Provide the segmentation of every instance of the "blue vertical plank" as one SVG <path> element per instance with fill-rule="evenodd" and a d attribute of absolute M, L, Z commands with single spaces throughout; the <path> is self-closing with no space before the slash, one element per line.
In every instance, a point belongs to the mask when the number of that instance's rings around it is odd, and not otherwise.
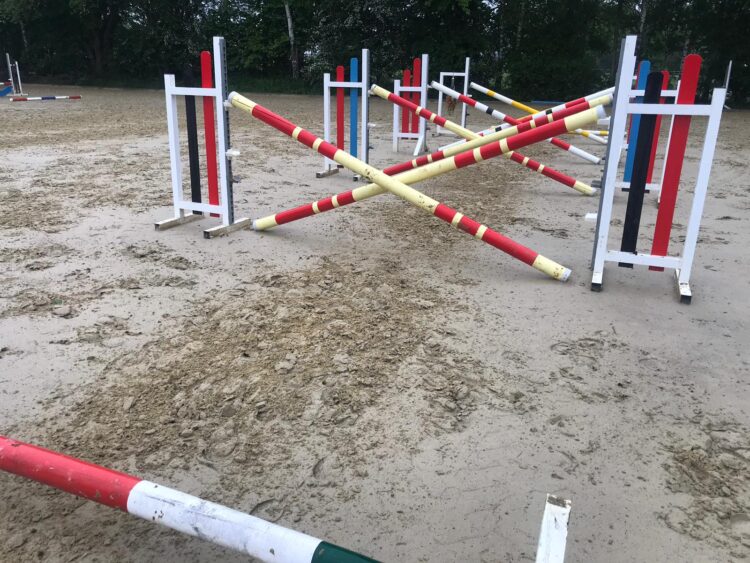
<path fill-rule="evenodd" d="M 358 102 L 359 92 L 357 88 L 350 88 L 350 154 L 355 157 L 357 157 L 358 141 Z M 352 58 L 350 62 L 350 82 L 357 82 L 359 71 L 358 69 L 359 63 L 357 58 Z"/>
<path fill-rule="evenodd" d="M 635 149 L 639 131 L 641 118 L 641 114 L 632 114 L 631 121 L 630 132 L 628 136 L 628 147 L 625 164 L 623 181 L 630 182 L 631 180 L 636 151 Z M 650 72 L 650 61 L 644 60 L 639 64 L 638 75 L 636 85 L 636 89 L 640 90 L 645 89 L 647 78 Z M 638 103 L 642 103 L 643 99 L 640 95 L 634 100 Z"/>

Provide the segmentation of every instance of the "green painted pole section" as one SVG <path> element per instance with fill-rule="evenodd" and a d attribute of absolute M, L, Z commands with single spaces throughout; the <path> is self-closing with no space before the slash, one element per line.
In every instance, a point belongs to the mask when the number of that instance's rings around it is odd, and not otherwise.
<path fill-rule="evenodd" d="M 314 553 L 310 563 L 379 563 L 374 559 L 321 540 Z"/>

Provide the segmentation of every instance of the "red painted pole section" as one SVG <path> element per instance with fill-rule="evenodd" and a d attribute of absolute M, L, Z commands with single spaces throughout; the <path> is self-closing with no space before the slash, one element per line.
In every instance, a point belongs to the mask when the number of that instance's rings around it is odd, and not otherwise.
<path fill-rule="evenodd" d="M 648 183 L 652 183 L 653 173 L 655 163 L 655 159 L 660 135 L 660 131 L 662 119 L 662 115 L 657 115 L 655 122 L 655 126 L 654 135 L 652 141 L 652 145 L 646 182 Z M 669 72 L 665 70 L 661 71 L 663 76 L 662 85 L 662 91 L 668 89 L 669 77 Z M 665 98 L 660 96 L 660 103 L 664 104 Z"/>
<path fill-rule="evenodd" d="M 127 500 L 132 489 L 141 479 L 116 471 L 108 469 L 42 448 L 0 436 L 0 470 L 15 474 L 90 500 L 127 512 Z"/>
<path fill-rule="evenodd" d="M 658 256 L 666 256 L 668 248 L 678 191 L 691 120 L 691 116 L 675 116 L 672 129 L 672 133 L 667 151 L 664 176 L 660 194 L 660 201 L 658 209 L 651 254 Z M 675 104 L 694 104 L 702 60 L 698 54 L 691 54 L 686 57 L 683 62 L 680 85 Z M 650 266 L 649 269 L 655 271 L 663 271 L 664 267 Z"/>
<path fill-rule="evenodd" d="M 422 76 L 421 58 L 415 58 L 413 62 L 412 86 L 417 87 L 421 86 L 421 74 Z M 411 133 L 419 133 L 419 117 L 415 114 L 413 114 L 411 124 Z M 410 99 L 415 105 L 419 106 L 421 103 L 421 97 L 419 92 L 413 92 L 411 96 L 412 97 L 406 96 L 406 99 Z"/>
<path fill-rule="evenodd" d="M 208 200 L 210 205 L 219 205 L 218 169 L 215 125 L 214 98 L 203 96 L 204 129 L 206 153 L 206 160 L 208 187 Z M 204 50 L 201 54 L 201 86 L 204 88 L 213 88 L 212 59 L 212 53 Z M 212 218 L 220 216 L 215 213 L 211 213 Z"/>
<path fill-rule="evenodd" d="M 410 117 L 408 113 L 402 111 L 401 118 L 401 129 L 402 133 L 408 133 L 410 130 Z M 405 69 L 403 72 L 402 85 L 405 86 L 411 86 L 411 70 Z M 410 96 L 410 93 L 406 92 L 406 96 Z"/>
<path fill-rule="evenodd" d="M 344 113 L 344 88 L 338 87 L 336 93 L 336 107 L 337 139 L 336 146 L 343 150 L 345 134 L 344 127 L 345 118 Z M 336 67 L 336 80 L 340 82 L 345 81 L 345 67 L 340 65 Z"/>

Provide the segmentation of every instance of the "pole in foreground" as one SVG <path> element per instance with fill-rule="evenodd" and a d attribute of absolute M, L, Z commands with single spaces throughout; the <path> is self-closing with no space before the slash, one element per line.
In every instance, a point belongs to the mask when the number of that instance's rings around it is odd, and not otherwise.
<path fill-rule="evenodd" d="M 229 96 L 228 100 L 232 105 L 284 133 L 301 143 L 361 175 L 388 191 L 459 229 L 531 266 L 555 279 L 562 281 L 568 280 L 571 270 L 502 235 L 447 206 L 425 195 L 394 178 L 339 149 L 263 107 L 233 91 Z"/>
<path fill-rule="evenodd" d="M 270 563 L 367 563 L 375 560 L 307 535 L 167 487 L 42 448 L 0 436 L 0 470 L 27 478 L 170 528 L 208 541 Z"/>

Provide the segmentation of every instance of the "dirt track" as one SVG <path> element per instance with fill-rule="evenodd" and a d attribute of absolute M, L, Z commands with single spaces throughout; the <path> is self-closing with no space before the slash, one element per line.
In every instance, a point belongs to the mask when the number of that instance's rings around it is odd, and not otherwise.
<path fill-rule="evenodd" d="M 729 561 L 750 556 L 748 358 L 750 198 L 745 175 L 750 114 L 733 110 L 724 117 L 693 275 L 694 304 L 679 305 L 671 275 L 608 266 L 601 295 L 588 290 L 593 225 L 582 220 L 598 203 L 506 161 L 488 162 L 421 184 L 422 190 L 573 269 L 571 281 L 562 285 L 387 195 L 262 234 L 245 231 L 208 242 L 201 234 L 209 219 L 157 234 L 152 223 L 172 214 L 163 92 L 80 89 L 82 102 L 0 104 L 4 135 L 0 151 L 0 259 L 4 273 L 0 297 L 0 433 L 149 478 L 389 561 L 532 561 L 546 491 L 573 499 L 567 561 Z M 0 480 L 0 561 L 154 561 L 243 560 L 234 554 L 2 473 Z M 315 180 L 323 159 L 239 113 L 232 113 L 233 145 L 243 153 L 235 165 L 237 214 L 254 218 L 353 187 L 351 175 Z M 257 101 L 319 133 L 321 98 L 259 95 Z M 373 100 L 374 165 L 383 166 L 409 157 L 390 153 L 390 115 L 384 102 Z M 601 168 L 577 161 L 545 144 L 527 154 L 589 182 Z M 681 196 L 672 248 L 681 242 L 688 198 Z M 694 180 L 699 145 L 692 139 L 685 176 Z M 647 196 L 642 232 L 652 232 L 656 206 Z M 475 112 L 469 125 L 477 130 L 491 122 Z M 604 148 L 576 138 L 581 147 L 602 154 Z"/>

